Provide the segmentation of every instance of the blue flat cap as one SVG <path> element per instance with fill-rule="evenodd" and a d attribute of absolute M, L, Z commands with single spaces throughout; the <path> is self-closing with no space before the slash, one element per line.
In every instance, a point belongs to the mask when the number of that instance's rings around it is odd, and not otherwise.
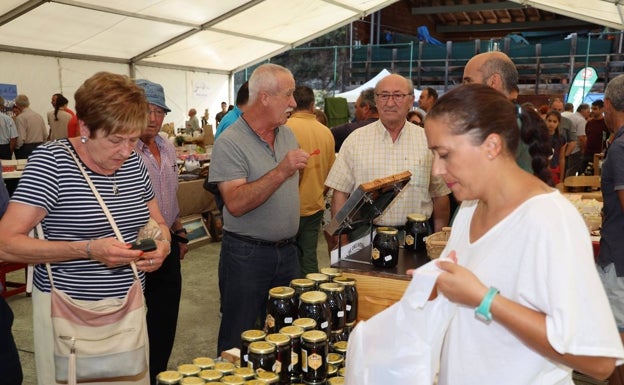
<path fill-rule="evenodd" d="M 136 84 L 144 89 L 145 93 L 148 103 L 155 105 L 161 108 L 167 112 L 170 112 L 171 110 L 165 103 L 165 97 L 163 87 L 159 84 L 143 79 L 136 80 Z"/>

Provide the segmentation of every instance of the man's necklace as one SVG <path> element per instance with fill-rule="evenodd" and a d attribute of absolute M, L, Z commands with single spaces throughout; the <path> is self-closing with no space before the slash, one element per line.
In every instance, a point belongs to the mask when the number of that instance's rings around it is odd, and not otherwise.
<path fill-rule="evenodd" d="M 115 196 L 119 195 L 119 189 L 116 183 L 116 171 L 115 171 L 112 176 L 112 178 L 106 175 L 104 175 L 107 179 L 113 183 L 112 191 Z"/>

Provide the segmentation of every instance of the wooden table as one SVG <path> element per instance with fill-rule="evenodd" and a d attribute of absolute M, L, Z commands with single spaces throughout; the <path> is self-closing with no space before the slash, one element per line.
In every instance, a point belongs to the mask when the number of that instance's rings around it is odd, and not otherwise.
<path fill-rule="evenodd" d="M 414 252 L 401 248 L 399 252 L 399 260 L 397 266 L 393 268 L 380 268 L 370 264 L 371 248 L 370 246 L 348 257 L 350 259 L 360 261 L 356 262 L 342 259 L 331 266 L 342 270 L 343 276 L 355 279 L 358 293 L 358 321 L 368 319 L 397 302 L 403 295 L 411 279 L 405 272 L 409 269 L 415 269 L 430 261 L 425 251 L 419 252 Z"/>

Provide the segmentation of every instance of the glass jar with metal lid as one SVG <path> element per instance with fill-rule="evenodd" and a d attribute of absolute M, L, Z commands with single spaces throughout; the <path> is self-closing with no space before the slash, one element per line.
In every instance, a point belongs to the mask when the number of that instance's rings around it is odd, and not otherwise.
<path fill-rule="evenodd" d="M 299 278 L 291 280 L 290 285 L 295 291 L 295 295 L 293 297 L 293 302 L 298 309 L 299 303 L 299 298 L 302 293 L 310 291 L 315 290 L 315 282 L 309 279 L 305 278 Z"/>
<path fill-rule="evenodd" d="M 245 385 L 264 385 L 267 383 L 263 381 L 258 379 L 253 379 L 251 380 L 247 380 L 245 383 Z"/>
<path fill-rule="evenodd" d="M 158 384 L 166 384 L 168 385 L 179 384 L 179 381 L 184 377 L 181 373 L 177 371 L 169 370 L 170 371 L 166 371 L 160 372 L 157 376 L 157 380 Z"/>
<path fill-rule="evenodd" d="M 290 383 L 290 376 L 289 369 L 291 365 L 291 339 L 288 335 L 280 333 L 268 334 L 265 340 L 275 345 L 276 347 L 276 360 L 273 371 L 281 378 L 279 382 L 283 384 Z"/>
<path fill-rule="evenodd" d="M 265 324 L 265 326 L 267 333 L 275 333 L 285 326 L 291 325 L 293 321 L 297 316 L 297 308 L 294 303 L 293 299 L 295 292 L 293 288 L 285 286 L 270 288 L 267 306 L 267 314 Z"/>
<path fill-rule="evenodd" d="M 345 378 L 341 376 L 337 376 L 335 377 L 329 378 L 327 382 L 327 385 L 344 385 L 345 383 Z"/>
<path fill-rule="evenodd" d="M 327 334 L 318 330 L 303 332 L 301 345 L 302 355 L 302 375 L 303 381 L 307 384 L 321 384 L 325 382 L 327 378 L 327 364 L 326 360 L 328 352 L 328 345 Z"/>
<path fill-rule="evenodd" d="M 355 327 L 356 323 L 356 321 L 354 321 L 350 323 L 346 323 L 345 328 L 345 334 L 347 338 L 348 340 L 348 338 Z"/>
<path fill-rule="evenodd" d="M 260 369 L 264 371 L 273 371 L 276 363 L 276 346 L 270 342 L 262 341 L 256 341 L 249 344 L 248 366 L 252 368 L 257 374 Z"/>
<path fill-rule="evenodd" d="M 231 385 L 244 385 L 245 381 L 245 380 L 242 376 L 236 375 L 226 375 L 228 376 L 224 376 L 221 380 L 221 383 Z"/>
<path fill-rule="evenodd" d="M 311 318 L 307 317 L 299 317 L 293 321 L 293 326 L 298 326 L 304 329 L 304 331 L 312 330 L 316 328 L 317 324 L 315 320 Z"/>
<path fill-rule="evenodd" d="M 408 250 L 419 251 L 426 251 L 425 238 L 431 234 L 431 229 L 425 215 L 418 213 L 407 215 L 407 220 L 405 226 L 405 241 L 404 248 Z"/>
<path fill-rule="evenodd" d="M 256 373 L 256 379 L 261 381 L 265 384 L 275 384 L 279 383 L 279 377 L 276 373 L 269 371 L 262 371 Z"/>
<path fill-rule="evenodd" d="M 213 359 L 208 357 L 195 357 L 197 358 L 193 359 L 193 364 L 198 366 L 201 370 L 210 369 L 214 368 L 215 363 Z"/>
<path fill-rule="evenodd" d="M 346 367 L 344 366 L 338 369 L 338 371 L 337 376 L 344 377 L 346 373 Z"/>
<path fill-rule="evenodd" d="M 346 305 L 346 315 L 345 324 L 351 323 L 356 321 L 357 317 L 358 305 L 358 294 L 356 286 L 356 280 L 352 278 L 348 277 L 341 276 L 335 278 L 334 282 L 341 284 L 344 288 L 344 294 Z"/>
<path fill-rule="evenodd" d="M 198 376 L 204 380 L 208 382 L 217 382 L 224 376 L 222 372 L 218 370 L 212 369 L 207 369 L 201 371 Z"/>
<path fill-rule="evenodd" d="M 378 227 L 376 230 L 376 234 L 373 239 L 373 244 L 371 256 L 371 263 L 378 267 L 390 268 L 396 266 L 398 262 L 399 245 L 398 236 L 398 229 L 391 227 Z"/>
<path fill-rule="evenodd" d="M 335 352 L 344 356 L 345 356 L 347 351 L 348 343 L 347 341 L 338 341 L 340 342 L 336 342 L 332 347 L 334 352 Z"/>
<path fill-rule="evenodd" d="M 239 367 L 235 369 L 234 374 L 242 377 L 246 380 L 250 380 L 255 378 L 255 372 L 252 368 L 248 367 Z"/>
<path fill-rule="evenodd" d="M 228 375 L 233 374 L 234 370 L 235 370 L 235 366 L 233 363 L 227 362 L 218 362 L 216 363 L 215 364 L 215 370 L 221 371 L 220 372 L 224 375 Z"/>
<path fill-rule="evenodd" d="M 338 368 L 335 366 L 329 363 L 327 365 L 327 378 L 335 377 L 337 374 Z"/>
<path fill-rule="evenodd" d="M 331 321 L 331 331 L 341 330 L 345 327 L 346 311 L 346 303 L 344 295 L 344 286 L 335 282 L 331 282 L 327 283 L 322 283 L 319 289 L 327 295 L 327 303 L 332 314 Z"/>
<path fill-rule="evenodd" d="M 291 361 L 288 370 L 291 382 L 299 380 L 301 375 L 301 362 L 300 357 L 301 351 L 300 338 L 304 331 L 303 327 L 293 325 L 282 328 L 279 332 L 282 334 L 284 334 L 290 337 L 291 353 Z"/>
<path fill-rule="evenodd" d="M 335 278 L 341 276 L 342 274 L 340 270 L 336 268 L 330 267 L 325 267 L 320 270 L 321 273 L 327 275 L 329 278 L 330 282 L 333 282 Z"/>
<path fill-rule="evenodd" d="M 196 376 L 202 370 L 199 366 L 191 364 L 182 364 L 177 367 L 177 371 L 183 375 L 184 377 L 191 376 Z"/>
<path fill-rule="evenodd" d="M 329 282 L 329 276 L 326 275 L 321 273 L 308 273 L 307 275 L 306 273 L 306 278 L 311 280 L 315 282 L 314 290 L 319 290 L 319 285 L 322 283 Z"/>
<path fill-rule="evenodd" d="M 311 291 L 302 294 L 300 298 L 300 303 L 298 313 L 299 317 L 311 318 L 316 321 L 316 329 L 321 330 L 329 334 L 332 322 L 332 314 L 327 301 L 327 294 L 321 291 Z"/>
<path fill-rule="evenodd" d="M 251 342 L 259 341 L 263 341 L 267 335 L 264 331 L 255 329 L 250 329 L 252 330 L 247 330 L 241 333 L 241 337 L 240 358 L 242 367 L 246 367 L 248 362 L 248 347 Z"/>
<path fill-rule="evenodd" d="M 341 368 L 344 363 L 344 356 L 341 354 L 333 352 L 327 354 L 327 362 L 332 365 L 333 365 L 337 368 Z"/>
<path fill-rule="evenodd" d="M 204 385 L 205 383 L 206 382 L 202 379 L 198 377 L 192 376 L 188 376 L 190 377 L 185 377 L 180 381 L 180 385 Z"/>

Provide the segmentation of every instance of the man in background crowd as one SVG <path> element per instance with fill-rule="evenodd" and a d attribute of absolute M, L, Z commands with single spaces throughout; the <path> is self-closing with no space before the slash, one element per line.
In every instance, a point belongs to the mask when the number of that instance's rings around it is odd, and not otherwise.
<path fill-rule="evenodd" d="M 255 328 L 256 320 L 264 320 L 269 289 L 276 286 L 288 286 L 290 281 L 301 274 L 295 238 L 299 221 L 299 171 L 306 167 L 309 154 L 300 148 L 293 133 L 285 124 L 296 103 L 293 97 L 295 81 L 290 70 L 275 64 L 263 64 L 255 69 L 249 80 L 249 101 L 244 114 L 238 119 L 214 142 L 208 181 L 217 185 L 225 204 L 223 208 L 223 235 L 219 266 L 219 284 L 221 295 L 222 315 L 218 339 L 218 354 L 225 350 L 240 346 L 240 336 L 243 331 Z"/>
<path fill-rule="evenodd" d="M 565 111 L 562 113 L 562 117 L 567 118 L 572 124 L 572 128 L 571 132 L 576 136 L 576 144 L 571 151 L 566 151 L 566 167 L 565 176 L 570 176 L 580 174 L 582 174 L 584 170 L 582 167 L 582 158 L 586 143 L 586 132 L 585 134 L 586 119 L 589 115 L 589 105 L 584 103 L 579 106 L 576 112 L 573 112 L 574 106 L 570 103 L 566 103 Z"/>
<path fill-rule="evenodd" d="M 216 114 L 215 119 L 215 127 L 218 127 L 219 124 L 222 119 L 226 114 L 228 111 L 228 106 L 226 102 L 224 101 L 222 102 L 221 103 L 221 111 Z"/>
<path fill-rule="evenodd" d="M 136 151 L 141 157 L 148 171 L 159 208 L 171 232 L 171 251 L 158 270 L 145 274 L 145 295 L 147 310 L 147 322 L 150 352 L 149 358 L 150 380 L 152 385 L 157 385 L 157 374 L 168 369 L 169 358 L 173 347 L 176 332 L 182 285 L 181 268 L 180 261 L 188 251 L 186 235 L 186 231 L 180 222 L 178 200 L 177 202 L 178 177 L 176 163 L 176 153 L 173 144 L 159 135 L 164 118 L 170 110 L 166 105 L 164 91 L 161 85 L 147 80 L 140 79 L 135 82 L 144 89 L 149 106 L 148 126 L 144 130 L 136 146 Z"/>
<path fill-rule="evenodd" d="M 355 121 L 351 122 L 331 128 L 331 131 L 334 137 L 335 143 L 335 153 L 339 152 L 344 140 L 354 131 L 359 128 L 367 125 L 377 120 L 379 117 L 375 102 L 374 88 L 370 88 L 362 91 L 357 99 L 355 103 Z"/>
<path fill-rule="evenodd" d="M 419 97 L 418 107 L 426 113 L 430 110 L 438 98 L 438 93 L 434 88 L 430 87 L 425 87 L 422 91 Z"/>
<path fill-rule="evenodd" d="M 17 143 L 18 133 L 13 119 L 4 113 L 5 100 L 0 96 L 0 159 L 11 160 Z"/>
<path fill-rule="evenodd" d="M 48 132 L 43 117 L 28 107 L 31 105 L 26 95 L 20 94 L 15 98 L 15 108 L 18 114 L 15 120 L 16 126 L 18 133 L 18 138 L 15 153 L 17 159 L 27 159 L 34 149 L 45 141 L 48 136 Z"/>
<path fill-rule="evenodd" d="M 586 131 L 586 146 L 583 155 L 583 164 L 582 169 L 585 170 L 590 162 L 593 162 L 594 154 L 601 153 L 604 151 L 606 141 L 610 134 L 605 122 L 604 115 L 604 101 L 599 99 L 592 102 L 590 115 L 590 119 L 587 121 L 585 129 Z M 597 170 L 598 164 L 593 164 L 593 168 Z"/>
<path fill-rule="evenodd" d="M 222 133 L 226 129 L 238 119 L 244 112 L 249 99 L 249 91 L 248 82 L 244 82 L 241 86 L 237 92 L 236 102 L 236 106 L 225 114 L 217 127 L 215 135 L 215 141 Z"/>
<path fill-rule="evenodd" d="M 300 207 L 299 230 L 296 237 L 297 244 L 301 253 L 299 257 L 302 275 L 319 271 L 317 255 L 318 238 L 325 205 L 324 198 L 324 182 L 335 160 L 334 139 L 329 128 L 318 122 L 314 113 L 315 107 L 314 91 L 306 86 L 297 86 L 293 95 L 297 105 L 293 113 L 288 120 L 286 124 L 293 132 L 302 150 L 312 155 L 309 159 L 306 167 L 300 173 L 299 191 L 300 197 Z"/>
<path fill-rule="evenodd" d="M 186 134 L 187 134 L 191 136 L 196 132 L 200 132 L 201 130 L 199 119 L 197 116 L 197 112 L 195 108 L 191 108 L 188 112 L 189 119 L 186 126 Z"/>

